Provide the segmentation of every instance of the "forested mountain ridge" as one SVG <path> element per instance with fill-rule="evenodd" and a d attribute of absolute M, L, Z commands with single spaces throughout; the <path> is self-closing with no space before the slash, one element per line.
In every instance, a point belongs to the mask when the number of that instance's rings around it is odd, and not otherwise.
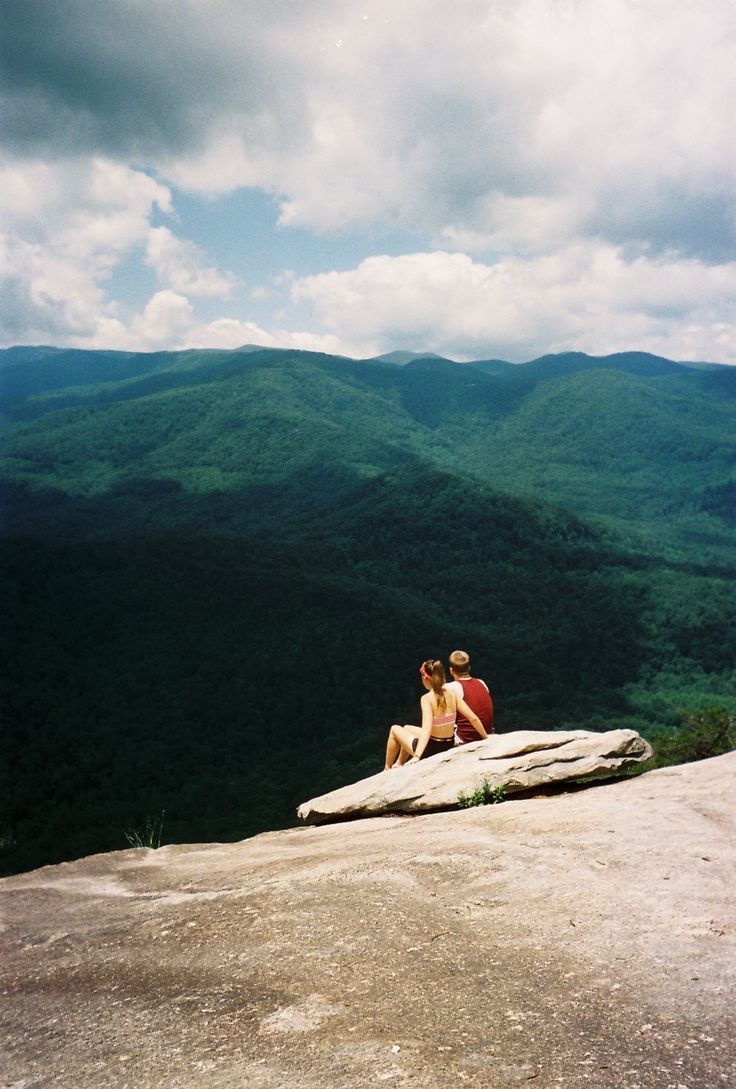
<path fill-rule="evenodd" d="M 169 840 L 229 839 L 289 823 L 297 801 L 379 768 L 386 725 L 417 717 L 416 661 L 466 645 L 493 686 L 500 728 L 629 725 L 651 735 L 677 721 L 679 710 L 732 700 L 736 654 L 733 510 L 736 449 L 734 368 L 694 368 L 634 353 L 621 358 L 551 357 L 517 366 L 494 360 L 463 365 L 436 357 L 357 361 L 317 354 L 252 348 L 142 355 L 17 348 L 0 354 L 4 423 L 0 445 L 3 497 L 3 698 L 7 760 L 0 785 L 0 843 L 8 870 L 126 844 L 122 831 L 164 811 Z"/>
<path fill-rule="evenodd" d="M 312 491 L 330 501 L 357 481 L 412 458 L 468 474 L 512 493 L 558 501 L 584 515 L 608 518 L 632 531 L 685 546 L 696 533 L 701 548 L 729 549 L 722 523 L 731 516 L 728 500 L 736 469 L 736 369 L 698 370 L 632 352 L 617 367 L 602 367 L 600 359 L 554 357 L 488 374 L 477 366 L 424 357 L 402 365 L 271 350 L 172 353 L 113 363 L 131 368 L 127 378 L 38 391 L 38 361 L 1 369 L 4 382 L 11 371 L 2 449 L 6 479 L 33 491 L 48 487 L 76 497 L 120 493 L 132 478 L 183 491 L 180 499 L 215 490 L 238 489 L 268 505 L 268 488 L 290 486 L 296 475 L 314 479 Z M 107 354 L 84 364 L 73 358 L 75 375 L 109 374 Z M 257 528 L 261 504 L 248 502 L 250 525 L 237 524 L 235 532 Z M 21 368 L 34 391 L 21 395 Z M 24 520 L 22 528 L 33 533 L 37 524 Z"/>

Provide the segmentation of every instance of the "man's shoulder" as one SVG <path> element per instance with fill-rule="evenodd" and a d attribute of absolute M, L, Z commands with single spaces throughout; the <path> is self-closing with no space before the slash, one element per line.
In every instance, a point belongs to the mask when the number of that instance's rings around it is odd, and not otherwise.
<path fill-rule="evenodd" d="M 460 681 L 454 680 L 445 684 L 445 689 L 452 692 L 456 694 L 462 698 L 464 693 L 463 687 Z"/>
<path fill-rule="evenodd" d="M 461 680 L 454 680 L 447 685 L 448 688 L 461 694 L 464 692 L 464 687 Z M 464 681 L 472 681 L 480 683 L 488 692 L 490 691 L 486 682 L 479 677 L 469 677 L 463 678 Z"/>

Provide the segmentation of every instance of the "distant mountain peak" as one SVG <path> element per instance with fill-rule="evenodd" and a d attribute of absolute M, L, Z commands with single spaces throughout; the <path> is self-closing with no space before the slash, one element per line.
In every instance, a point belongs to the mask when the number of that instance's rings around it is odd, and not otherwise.
<path fill-rule="evenodd" d="M 439 359 L 454 362 L 452 360 L 433 352 L 428 351 L 424 352 L 418 352 L 406 350 L 398 350 L 371 357 L 371 359 L 401 365 L 420 359 Z"/>

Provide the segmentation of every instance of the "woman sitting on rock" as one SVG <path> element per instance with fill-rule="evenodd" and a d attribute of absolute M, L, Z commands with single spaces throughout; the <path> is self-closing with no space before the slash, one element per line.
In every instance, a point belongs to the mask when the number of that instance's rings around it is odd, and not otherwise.
<path fill-rule="evenodd" d="M 386 752 L 385 771 L 404 764 L 417 762 L 424 756 L 430 756 L 451 750 L 455 742 L 455 721 L 458 711 L 472 723 L 481 738 L 488 736 L 481 721 L 461 697 L 451 690 L 445 688 L 446 680 L 443 666 L 440 660 L 427 660 L 421 664 L 419 671 L 426 691 L 420 701 L 422 720 L 421 727 L 394 724 L 390 729 Z"/>

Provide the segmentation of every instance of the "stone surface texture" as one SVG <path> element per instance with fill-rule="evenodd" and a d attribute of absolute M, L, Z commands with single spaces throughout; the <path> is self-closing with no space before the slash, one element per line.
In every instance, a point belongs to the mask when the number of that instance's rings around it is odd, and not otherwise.
<path fill-rule="evenodd" d="M 621 769 L 649 758 L 653 753 L 647 742 L 631 729 L 600 732 L 579 731 L 521 731 L 493 736 L 411 764 L 380 773 L 299 805 L 298 816 L 311 824 L 348 816 L 370 816 L 393 812 L 425 812 L 456 806 L 460 792 L 470 795 L 485 779 L 494 787 L 502 786 L 508 794 L 584 779 Z"/>
<path fill-rule="evenodd" d="M 265 834 L 238 844 L 164 847 L 101 855 L 4 879 L 0 885 L 0 1087 L 20 1089 L 350 1089 L 381 1085 L 418 1089 L 502 1089 L 526 1084 L 569 1089 L 727 1089 L 736 1084 L 736 936 L 734 932 L 736 754 L 601 785 L 468 810 L 369 819 Z"/>

